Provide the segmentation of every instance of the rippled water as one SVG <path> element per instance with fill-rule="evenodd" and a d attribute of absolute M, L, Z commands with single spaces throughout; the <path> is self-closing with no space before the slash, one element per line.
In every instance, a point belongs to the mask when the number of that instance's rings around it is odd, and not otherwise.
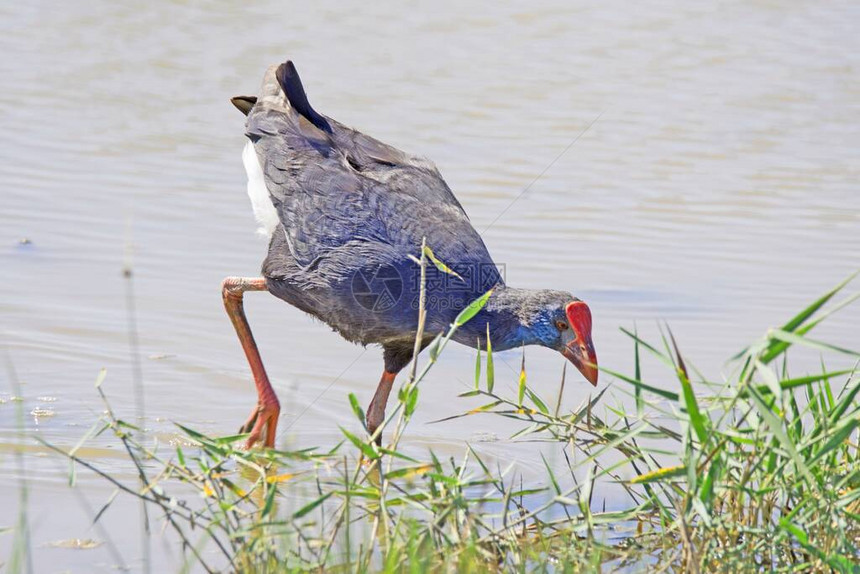
<path fill-rule="evenodd" d="M 222 276 L 256 274 L 265 252 L 244 193 L 243 118 L 227 101 L 233 95 L 255 93 L 266 65 L 293 58 L 316 109 L 398 147 L 435 160 L 514 286 L 568 289 L 589 302 L 595 317 L 594 339 L 603 365 L 630 370 L 631 346 L 616 327 L 634 325 L 653 338 L 658 320 L 669 321 L 686 354 L 715 379 L 730 355 L 860 266 L 860 73 L 857 3 L 758 3 L 552 3 L 421 9 L 387 1 L 346 10 L 337 4 L 115 3 L 14 2 L 1 6 L 0 177 L 0 335 L 22 386 L 23 411 L 51 411 L 27 419 L 25 445 L 35 437 L 72 446 L 103 409 L 91 385 L 101 367 L 109 369 L 105 388 L 120 413 L 134 413 L 123 262 L 132 261 L 145 393 L 146 427 L 163 440 L 171 440 L 174 420 L 214 433 L 232 433 L 255 401 L 250 375 L 219 299 Z M 268 295 L 249 295 L 246 306 L 270 373 L 284 403 L 281 445 L 333 445 L 340 425 L 355 426 L 345 394 L 370 400 L 381 369 L 380 352 L 347 344 L 321 325 Z M 537 450 L 505 441 L 512 430 L 490 418 L 424 425 L 474 405 L 454 396 L 471 383 L 472 351 L 452 348 L 423 390 L 418 418 L 408 432 L 408 448 L 459 454 L 465 439 L 500 439 L 479 444 L 483 452 L 537 461 Z M 112 560 L 106 549 L 72 550 L 44 546 L 58 539 L 95 537 L 83 499 L 66 487 L 66 465 L 30 445 L 23 455 L 31 490 L 30 509 L 38 572 L 52 565 L 107 569 Z M 9 373 L 0 393 L 0 508 L 16 508 L 15 405 Z M 555 389 L 564 359 L 548 350 L 528 349 L 529 374 L 537 388 Z M 820 329 L 819 337 L 854 344 L 860 315 L 855 307 Z M 83 496 L 97 509 L 111 492 L 102 482 L 82 474 Z M 137 507 L 128 502 L 104 516 L 109 525 L 137 524 Z M 134 566 L 137 526 L 112 530 Z M 130 471 L 105 445 L 92 454 L 121 477 Z M 575 406 L 591 388 L 577 378 L 565 401 Z M 3 511 L 0 527 L 12 524 L 15 512 Z M 498 357 L 515 369 L 518 355 Z M 174 564 L 170 552 L 156 560 Z M 5 556 L 10 536 L 0 541 Z"/>

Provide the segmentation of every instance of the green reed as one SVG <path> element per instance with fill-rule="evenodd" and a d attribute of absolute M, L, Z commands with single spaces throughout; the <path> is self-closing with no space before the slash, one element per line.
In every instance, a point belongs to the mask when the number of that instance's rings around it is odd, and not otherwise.
<path fill-rule="evenodd" d="M 733 358 L 730 378 L 718 383 L 693 372 L 667 327 L 660 341 L 651 342 L 624 328 L 633 348 L 634 374 L 601 369 L 616 380 L 615 394 L 629 394 L 630 410 L 619 400 L 609 403 L 606 388 L 571 412 L 561 409 L 564 379 L 550 401 L 529 385 L 524 355 L 514 397 L 504 395 L 495 384 L 492 348 L 478 349 L 474 389 L 461 396 L 485 398 L 484 404 L 454 417 L 505 417 L 518 424 L 512 438 L 555 443 L 564 460 L 562 473 L 544 460 L 545 480 L 529 484 L 512 468 L 494 468 L 467 444 L 460 458 L 441 459 L 431 450 L 421 458 L 405 453 L 399 443 L 419 403 L 419 389 L 456 330 L 481 310 L 489 293 L 464 310 L 446 333 L 436 336 L 422 365 L 416 358 L 383 425 L 372 437 L 342 429 L 344 441 L 325 449 L 243 451 L 239 447 L 245 435 L 212 438 L 180 425 L 192 448 L 145 445 L 141 430 L 117 417 L 105 398 L 106 414 L 72 451 L 48 445 L 80 466 L 99 474 L 119 491 L 138 498 L 176 534 L 186 558 L 185 570 L 277 572 L 299 570 L 372 571 L 587 571 L 608 570 L 857 572 L 860 559 L 860 448 L 858 444 L 860 378 L 855 369 L 829 370 L 823 366 L 834 356 L 858 358 L 857 352 L 808 337 L 812 328 L 857 298 L 857 293 L 833 305 L 851 277 L 777 329 L 773 329 Z M 87 439 L 112 432 L 137 470 L 138 482 L 122 482 L 76 454 Z M 787 352 L 797 346 L 810 348 L 822 355 L 821 372 L 798 376 L 790 374 Z M 594 495 L 612 487 L 625 495 L 608 510 L 597 505 Z M 664 367 L 655 378 L 645 379 L 642 359 L 647 354 Z M 352 394 L 348 400 L 362 426 L 365 414 Z M 420 264 L 439 264 L 429 249 L 423 249 Z M 376 435 L 392 437 L 387 445 L 377 446 Z"/>

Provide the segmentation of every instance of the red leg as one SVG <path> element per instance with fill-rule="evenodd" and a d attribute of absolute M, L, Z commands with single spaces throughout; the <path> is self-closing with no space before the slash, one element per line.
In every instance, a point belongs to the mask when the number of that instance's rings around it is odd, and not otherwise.
<path fill-rule="evenodd" d="M 372 435 L 384 420 L 385 414 L 385 410 L 391 389 L 397 373 L 393 372 L 384 371 L 374 396 L 368 408 L 366 419 L 367 428 Z M 376 440 L 377 444 L 381 446 L 382 439 L 380 434 Z"/>
<path fill-rule="evenodd" d="M 248 361 L 254 379 L 258 397 L 257 405 L 241 429 L 241 433 L 250 433 L 245 448 L 250 448 L 261 439 L 265 428 L 265 438 L 262 444 L 266 447 L 274 447 L 276 431 L 280 409 L 278 398 L 270 383 L 243 308 L 243 295 L 245 291 L 267 291 L 266 280 L 262 278 L 227 277 L 222 283 L 222 296 L 227 313 L 235 329 Z"/>

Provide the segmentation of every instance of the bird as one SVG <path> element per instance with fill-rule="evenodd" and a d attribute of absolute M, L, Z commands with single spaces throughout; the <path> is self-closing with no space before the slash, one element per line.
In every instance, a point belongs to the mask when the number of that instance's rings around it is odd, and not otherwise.
<path fill-rule="evenodd" d="M 417 258 L 426 244 L 438 265 L 425 266 L 425 334 L 418 346 L 419 352 L 452 323 L 460 311 L 487 292 L 492 291 L 481 310 L 453 334 L 454 342 L 501 351 L 535 344 L 558 351 L 577 368 L 589 383 L 598 385 L 597 357 L 591 337 L 592 317 L 588 304 L 566 291 L 509 287 L 468 216 L 432 161 L 385 144 L 316 111 L 310 104 L 295 65 L 290 61 L 267 68 L 258 96 L 236 96 L 230 100 L 246 117 L 242 159 L 247 175 L 247 190 L 260 232 L 268 238 L 268 249 L 259 277 L 228 276 L 221 284 L 223 303 L 247 358 L 256 388 L 258 401 L 239 432 L 247 435 L 246 447 L 274 447 L 281 404 L 270 382 L 244 310 L 244 292 L 267 292 L 327 324 L 349 342 L 382 347 L 383 372 L 365 415 L 365 427 L 372 436 L 384 420 L 387 401 L 397 374 L 414 359 L 421 287 Z"/>

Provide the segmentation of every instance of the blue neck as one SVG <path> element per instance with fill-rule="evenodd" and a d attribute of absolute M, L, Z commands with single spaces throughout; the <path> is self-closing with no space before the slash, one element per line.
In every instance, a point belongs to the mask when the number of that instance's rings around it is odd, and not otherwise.
<path fill-rule="evenodd" d="M 454 340 L 468 346 L 475 347 L 477 340 L 481 341 L 482 348 L 486 349 L 486 336 L 488 324 L 493 350 L 501 351 L 516 348 L 523 345 L 540 344 L 541 340 L 533 327 L 527 324 L 529 320 L 526 310 L 526 303 L 532 292 L 524 289 L 518 289 L 500 285 L 496 289 L 484 309 L 456 332 Z"/>

